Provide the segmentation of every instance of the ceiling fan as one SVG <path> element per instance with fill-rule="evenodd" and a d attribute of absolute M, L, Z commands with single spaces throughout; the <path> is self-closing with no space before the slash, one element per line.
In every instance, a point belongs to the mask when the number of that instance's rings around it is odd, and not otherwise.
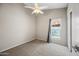
<path fill-rule="evenodd" d="M 41 10 L 43 10 L 47 8 L 47 6 L 43 6 L 41 7 L 36 3 L 35 2 L 34 7 L 28 6 L 23 6 L 26 8 L 32 9 L 33 10 L 32 14 L 43 14 L 45 13 Z"/>

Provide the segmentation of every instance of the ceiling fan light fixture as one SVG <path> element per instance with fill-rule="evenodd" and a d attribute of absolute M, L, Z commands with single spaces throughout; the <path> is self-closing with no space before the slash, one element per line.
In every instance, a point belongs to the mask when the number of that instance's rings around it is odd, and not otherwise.
<path fill-rule="evenodd" d="M 42 10 L 48 7 L 43 6 L 41 8 L 36 2 L 34 5 L 34 7 L 26 6 L 24 7 L 27 8 L 32 9 L 33 10 L 32 14 L 44 14 L 44 12 Z"/>
<path fill-rule="evenodd" d="M 41 10 L 37 9 L 36 9 L 31 13 L 34 14 L 43 14 L 43 12 Z"/>

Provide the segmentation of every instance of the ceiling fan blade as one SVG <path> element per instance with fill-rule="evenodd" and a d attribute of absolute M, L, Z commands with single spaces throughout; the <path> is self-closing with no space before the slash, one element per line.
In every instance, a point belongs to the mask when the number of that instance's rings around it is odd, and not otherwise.
<path fill-rule="evenodd" d="M 44 10 L 48 8 L 47 6 L 38 7 L 42 10 Z"/>
<path fill-rule="evenodd" d="M 36 8 L 28 6 L 23 6 L 26 8 L 28 8 L 34 10 Z"/>
<path fill-rule="evenodd" d="M 33 10 L 32 14 L 36 13 L 34 12 Z"/>
<path fill-rule="evenodd" d="M 40 12 L 39 10 L 40 14 L 44 14 L 44 12 L 40 10 Z"/>
<path fill-rule="evenodd" d="M 35 9 L 32 13 L 32 14 L 36 13 L 36 11 Z"/>

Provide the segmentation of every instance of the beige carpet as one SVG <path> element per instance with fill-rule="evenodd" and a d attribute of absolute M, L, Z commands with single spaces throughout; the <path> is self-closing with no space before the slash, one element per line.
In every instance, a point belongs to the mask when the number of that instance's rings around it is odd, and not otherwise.
<path fill-rule="evenodd" d="M 34 40 L 28 43 L 26 43 L 22 45 L 16 47 L 8 50 L 4 52 L 7 53 L 10 55 L 8 56 L 71 56 L 76 54 L 69 52 L 68 48 L 66 47 L 55 44 L 51 43 L 47 43 L 43 41 L 39 40 Z"/>

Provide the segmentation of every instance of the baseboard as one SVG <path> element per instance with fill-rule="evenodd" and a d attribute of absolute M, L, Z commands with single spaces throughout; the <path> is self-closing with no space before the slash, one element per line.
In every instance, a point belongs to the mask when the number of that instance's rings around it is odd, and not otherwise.
<path fill-rule="evenodd" d="M 33 39 L 29 41 L 25 41 L 18 44 L 5 49 L 0 51 L 0 52 L 4 52 L 5 51 L 16 47 L 21 45 L 25 43 L 27 43 L 33 40 L 36 40 L 34 39 Z"/>
<path fill-rule="evenodd" d="M 47 42 L 46 40 L 38 39 L 36 40 L 39 40 Z"/>

